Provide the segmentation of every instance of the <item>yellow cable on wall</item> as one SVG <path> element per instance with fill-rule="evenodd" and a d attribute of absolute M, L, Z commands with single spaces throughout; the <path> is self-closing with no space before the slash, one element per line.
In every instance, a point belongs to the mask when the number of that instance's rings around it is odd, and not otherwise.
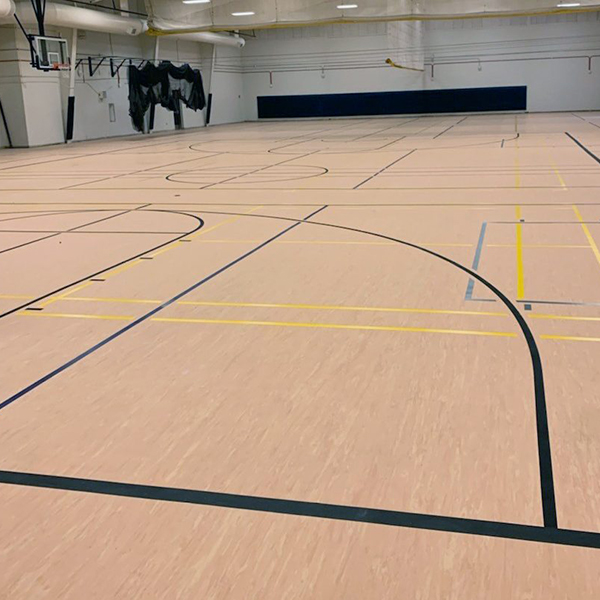
<path fill-rule="evenodd" d="M 396 64 L 391 58 L 387 58 L 385 62 L 389 65 L 396 68 L 401 69 L 415 71 L 424 72 L 424 69 L 413 68 L 400 65 Z"/>

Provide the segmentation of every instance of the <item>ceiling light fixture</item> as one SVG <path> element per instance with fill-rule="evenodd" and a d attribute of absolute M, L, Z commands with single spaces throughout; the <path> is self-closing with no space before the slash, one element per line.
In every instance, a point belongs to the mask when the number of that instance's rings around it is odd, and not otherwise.
<path fill-rule="evenodd" d="M 580 7 L 581 5 L 581 3 L 561 3 L 556 5 L 558 6 L 556 7 L 563 8 L 576 7 Z"/>
<path fill-rule="evenodd" d="M 231 13 L 233 17 L 234 16 L 238 17 L 245 16 L 250 16 L 255 15 L 255 12 L 249 11 L 245 12 L 235 12 Z"/>
<path fill-rule="evenodd" d="M 342 4 L 337 6 L 337 8 L 341 10 L 347 9 L 351 9 L 358 8 L 358 5 L 356 4 Z"/>
<path fill-rule="evenodd" d="M 181 1 L 185 4 L 201 4 L 210 3 L 211 0 L 183 0 Z"/>

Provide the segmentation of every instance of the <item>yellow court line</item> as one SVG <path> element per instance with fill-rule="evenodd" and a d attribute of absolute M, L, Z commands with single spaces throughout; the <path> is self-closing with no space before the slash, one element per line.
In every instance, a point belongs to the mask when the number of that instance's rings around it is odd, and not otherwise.
<path fill-rule="evenodd" d="M 543 319 L 560 320 L 565 320 L 588 321 L 600 321 L 600 317 L 580 316 L 563 315 L 547 314 L 531 313 L 527 313 L 527 316 L 531 318 Z"/>
<path fill-rule="evenodd" d="M 106 273 L 102 276 L 105 278 L 108 278 L 112 276 L 116 275 L 144 261 L 140 260 L 142 259 L 137 259 L 130 263 L 124 265 Z"/>
<path fill-rule="evenodd" d="M 151 257 L 149 258 L 154 258 L 168 251 L 173 249 L 175 247 L 179 247 L 173 243 L 168 245 L 157 251 L 147 256 Z M 191 239 L 191 236 L 190 238 L 187 239 Z"/>
<path fill-rule="evenodd" d="M 81 285 L 71 289 L 60 295 L 51 297 L 45 301 L 38 304 L 38 307 L 43 308 L 51 304 L 52 303 L 68 297 L 70 294 L 90 286 L 92 283 L 91 281 L 87 281 Z"/>
<path fill-rule="evenodd" d="M 206 233 L 237 220 L 242 216 L 237 216 L 230 219 L 227 219 L 207 229 L 201 229 L 196 233 L 189 236 L 185 236 L 189 241 L 200 235 Z M 154 258 L 174 248 L 178 248 L 181 240 L 175 240 L 159 250 L 153 253 L 148 255 L 150 258 Z M 104 276 L 107 278 L 116 275 L 144 261 L 138 259 L 134 261 L 112 271 L 111 271 Z M 256 206 L 244 214 L 249 214 L 264 207 L 262 206 Z"/>
<path fill-rule="evenodd" d="M 429 333 L 464 335 L 508 337 L 518 337 L 516 333 L 492 331 L 479 331 L 407 327 L 350 325 L 315 323 L 287 322 L 261 321 L 231 320 L 200 319 L 182 318 L 160 318 L 156 317 L 150 319 L 151 321 L 162 322 L 205 324 L 258 325 L 263 326 L 293 327 L 331 329 L 402 332 Z M 128 315 L 99 315 L 68 313 L 49 313 L 21 311 L 16 315 L 25 316 L 86 319 L 131 321 L 136 317 Z M 539 336 L 541 339 L 556 340 L 581 341 L 600 342 L 600 338 L 544 334 Z"/>
<path fill-rule="evenodd" d="M 520 189 L 521 187 L 520 161 L 519 160 L 519 142 L 518 137 L 515 144 L 515 189 Z"/>
<path fill-rule="evenodd" d="M 409 332 L 434 333 L 485 336 L 517 337 L 516 333 L 507 332 L 463 330 L 441 329 L 410 327 L 382 326 L 352 325 L 317 323 L 295 322 L 260 321 L 205 319 L 156 317 L 150 320 L 160 322 L 187 323 L 213 324 L 250 325 L 284 327 L 309 328 L 335 329 L 352 330 Z"/>
<path fill-rule="evenodd" d="M 72 289 L 59 296 L 52 297 L 45 302 L 39 304 L 39 307 L 45 307 L 54 302 L 65 298 L 73 293 L 91 285 L 94 282 L 88 281 L 80 286 Z M 144 261 L 140 259 L 137 259 L 121 266 L 104 274 L 103 277 L 106 279 L 123 272 Z M 206 230 L 200 230 L 196 235 L 208 232 L 242 217 L 238 216 L 231 219 L 228 219 Z M 176 240 L 160 250 L 148 256 L 153 258 L 166 251 L 178 246 L 174 243 L 180 240 Z M 257 206 L 250 210 L 246 214 L 259 210 L 263 206 Z M 188 239 L 192 239 L 194 235 L 188 237 Z"/>
<path fill-rule="evenodd" d="M 517 299 L 524 299 L 524 283 L 523 260 L 522 228 L 522 223 L 517 222 L 516 227 L 516 251 L 517 273 Z M 516 220 L 519 221 L 521 218 L 521 207 L 516 205 L 515 210 Z"/>
<path fill-rule="evenodd" d="M 224 221 L 206 229 L 202 229 L 189 237 L 189 239 L 193 239 L 199 236 L 210 232 L 226 224 L 239 220 L 244 215 L 239 215 Z M 263 208 L 264 208 L 264 205 L 255 206 L 249 210 L 246 211 L 242 214 L 251 214 Z"/>
<path fill-rule="evenodd" d="M 314 244 L 337 245 L 359 245 L 382 246 L 396 246 L 397 242 L 370 242 L 348 241 L 313 240 L 276 240 L 273 244 Z M 459 243 L 438 243 L 412 242 L 419 245 L 431 247 L 473 247 L 473 244 Z M 263 240 L 230 240 L 221 239 L 217 240 L 200 240 L 200 243 L 259 243 Z"/>
<path fill-rule="evenodd" d="M 23 316 L 53 317 L 60 318 L 78 318 L 89 319 L 112 320 L 132 320 L 136 317 L 129 315 L 99 315 L 87 314 L 65 313 L 56 313 L 38 312 L 22 311 L 17 313 L 18 315 Z"/>
<path fill-rule="evenodd" d="M 147 304 L 160 304 L 164 301 L 158 300 L 139 299 L 129 298 L 120 298 L 98 297 L 70 297 L 65 300 L 72 301 L 102 302 L 119 303 L 124 303 Z"/>
<path fill-rule="evenodd" d="M 410 313 L 433 314 L 472 315 L 481 316 L 496 316 L 503 317 L 508 316 L 507 313 L 493 312 L 452 310 L 407 308 L 365 307 L 330 305 L 292 304 L 258 303 L 222 302 L 199 301 L 180 301 L 176 304 L 185 305 L 200 306 L 246 307 L 267 308 L 302 309 L 319 310 L 330 310 L 353 311 L 376 312 L 393 312 Z"/>
<path fill-rule="evenodd" d="M 379 312 L 425 314 L 436 314 L 480 316 L 507 317 L 509 313 L 481 311 L 473 311 L 415 308 L 391 307 L 376 307 L 325 305 L 299 304 L 265 303 L 233 302 L 203 301 L 177 301 L 176 305 L 220 307 L 234 307 L 287 309 L 328 310 L 363 312 Z M 127 298 L 97 297 L 69 297 L 62 298 L 66 301 L 114 303 L 146 304 L 159 305 L 163 300 Z M 562 315 L 534 313 L 528 313 L 527 317 L 540 319 L 557 320 L 600 321 L 600 317 Z M 0 295 L 0 298 L 16 298 L 23 299 L 32 298 L 31 296 L 11 295 Z M 48 315 L 52 316 L 53 313 L 39 313 L 27 312 L 27 314 L 37 314 L 41 316 Z"/>
<path fill-rule="evenodd" d="M 591 247 L 588 245 L 577 245 L 555 244 L 522 244 L 521 247 L 524 248 L 541 248 L 562 249 L 560 248 L 569 249 L 587 249 Z M 517 244 L 487 244 L 486 247 L 503 248 L 515 248 Z"/>
<path fill-rule="evenodd" d="M 562 189 L 566 190 L 568 189 L 566 184 L 558 169 L 558 168 L 555 163 L 554 160 L 551 159 L 552 168 L 556 175 L 562 188 Z"/>
<path fill-rule="evenodd" d="M 552 168 L 558 179 L 561 186 L 564 190 L 568 190 L 565 182 L 561 175 L 555 162 L 552 155 L 551 150 L 547 143 L 545 135 L 542 139 L 543 144 L 549 151 L 549 158 Z"/>
<path fill-rule="evenodd" d="M 582 216 L 577 206 L 573 205 L 573 209 L 577 218 L 578 219 L 591 248 L 599 264 L 600 264 L 600 251 L 597 246 L 594 239 Z"/>
<path fill-rule="evenodd" d="M 192 240 L 196 238 L 201 235 L 211 232 L 220 227 L 236 221 L 243 217 L 239 215 L 234 217 L 229 218 L 206 229 L 203 228 L 194 234 L 187 236 L 187 240 Z M 150 255 L 149 256 L 153 258 L 177 246 L 169 245 L 165 247 Z M 256 206 L 249 210 L 243 214 L 250 214 L 264 207 L 262 206 Z"/>
<path fill-rule="evenodd" d="M 542 335 L 539 337 L 543 339 L 554 340 L 558 340 L 579 341 L 600 342 L 600 338 L 592 337 L 579 337 L 575 336 L 553 335 Z"/>
<path fill-rule="evenodd" d="M 188 239 L 194 239 L 200 235 L 204 235 L 219 228 L 219 227 L 235 222 L 241 218 L 241 216 L 236 216 L 224 220 L 206 229 L 202 229 L 195 234 L 188 236 L 187 240 Z"/>

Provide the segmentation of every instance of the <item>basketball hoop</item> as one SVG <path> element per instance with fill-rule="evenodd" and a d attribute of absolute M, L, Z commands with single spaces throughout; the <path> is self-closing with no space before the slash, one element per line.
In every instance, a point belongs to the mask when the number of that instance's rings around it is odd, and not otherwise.
<path fill-rule="evenodd" d="M 45 36 L 37 36 L 33 35 L 29 37 L 30 41 L 31 63 L 34 68 L 44 71 L 61 70 L 69 70 L 70 66 L 66 40 L 62 38 Z"/>

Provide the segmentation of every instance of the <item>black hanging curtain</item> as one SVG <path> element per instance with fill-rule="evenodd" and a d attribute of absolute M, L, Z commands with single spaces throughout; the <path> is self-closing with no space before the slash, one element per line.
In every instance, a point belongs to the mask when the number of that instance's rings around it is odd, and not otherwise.
<path fill-rule="evenodd" d="M 163 61 L 157 66 L 148 62 L 140 69 L 134 66 L 129 65 L 129 88 L 130 114 L 134 128 L 138 131 L 144 131 L 144 116 L 150 106 L 158 104 L 174 112 L 178 112 L 179 101 L 183 102 L 187 107 L 195 111 L 205 107 L 206 101 L 200 71 L 193 69 L 187 64 L 178 67 L 167 61 Z"/>

